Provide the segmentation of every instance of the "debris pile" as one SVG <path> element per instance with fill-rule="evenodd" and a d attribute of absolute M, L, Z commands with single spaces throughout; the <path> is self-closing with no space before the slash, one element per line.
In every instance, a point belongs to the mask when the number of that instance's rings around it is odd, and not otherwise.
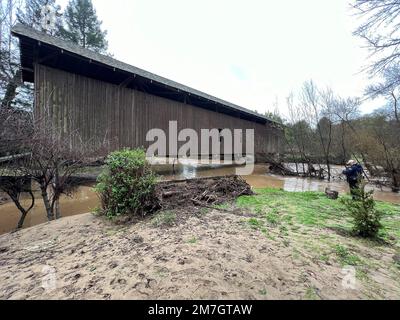
<path fill-rule="evenodd" d="M 271 162 L 269 167 L 269 171 L 272 173 L 281 175 L 286 176 L 296 176 L 300 175 L 285 167 L 284 164 L 275 162 Z"/>
<path fill-rule="evenodd" d="M 162 208 L 165 210 L 174 209 L 180 207 L 192 207 L 201 206 L 205 207 L 220 204 L 235 199 L 240 196 L 245 195 L 250 195 L 254 194 L 250 187 L 243 178 L 235 175 L 228 176 L 224 176 L 201 178 L 182 180 L 160 182 L 157 186 L 157 192 L 160 198 Z"/>

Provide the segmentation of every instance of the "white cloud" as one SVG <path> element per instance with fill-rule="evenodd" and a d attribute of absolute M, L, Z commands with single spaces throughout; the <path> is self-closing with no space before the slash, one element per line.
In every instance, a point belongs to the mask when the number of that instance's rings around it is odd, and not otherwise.
<path fill-rule="evenodd" d="M 253 110 L 263 112 L 268 109 L 272 111 L 276 100 L 283 104 L 290 91 L 299 89 L 305 80 L 314 79 L 318 85 L 332 87 L 338 94 L 346 96 L 360 96 L 368 82 L 367 76 L 359 71 L 365 66 L 368 52 L 362 48 L 360 40 L 351 34 L 357 24 L 349 9 L 348 0 L 323 1 L 319 0 L 256 1 L 212 0 L 140 0 L 93 0 L 99 17 L 108 31 L 110 50 L 117 59 L 185 84 Z M 365 102 L 361 110 L 367 112 L 380 105 L 381 101 Z M 67 0 L 59 0 L 60 5 L 65 6 Z"/>

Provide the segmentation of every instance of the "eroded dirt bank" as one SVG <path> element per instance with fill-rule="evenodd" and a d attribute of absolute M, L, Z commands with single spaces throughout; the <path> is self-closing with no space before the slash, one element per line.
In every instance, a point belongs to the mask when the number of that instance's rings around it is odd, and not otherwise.
<path fill-rule="evenodd" d="M 342 285 L 343 276 L 341 266 L 333 260 L 323 261 L 313 258 L 312 251 L 305 250 L 304 243 L 293 242 L 288 246 L 277 233 L 274 238 L 265 236 L 262 232 L 249 227 L 247 221 L 252 214 L 236 210 L 232 213 L 219 210 L 209 210 L 192 215 L 189 211 L 186 218 L 168 227 L 156 227 L 152 217 L 136 224 L 118 226 L 104 219 L 88 214 L 79 215 L 40 225 L 12 234 L 0 235 L 0 299 L 351 299 L 384 298 L 394 299 L 400 297 L 400 285 L 387 270 L 377 270 L 368 276 L 377 288 L 371 293 L 371 287 L 367 282 L 357 281 L 355 289 L 345 289 Z M 389 247 L 363 247 L 364 253 L 382 262 L 392 260 L 393 249 Z M 45 265 L 55 269 L 56 280 L 54 289 L 44 289 L 48 280 Z M 334 231 L 317 229 L 308 231 L 306 236 L 312 239 L 317 231 L 328 235 Z"/>

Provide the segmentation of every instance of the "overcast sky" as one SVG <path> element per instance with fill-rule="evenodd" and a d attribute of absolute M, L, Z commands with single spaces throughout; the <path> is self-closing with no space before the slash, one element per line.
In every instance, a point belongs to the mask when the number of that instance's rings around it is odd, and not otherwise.
<path fill-rule="evenodd" d="M 108 31 L 109 50 L 115 58 L 221 98 L 258 112 L 273 111 L 276 104 L 285 113 L 285 99 L 291 91 L 297 92 L 305 80 L 313 79 L 320 87 L 329 86 L 342 96 L 361 96 L 365 87 L 370 81 L 362 69 L 367 64 L 368 50 L 362 47 L 363 43 L 351 34 L 358 22 L 352 15 L 348 0 L 289 0 L 283 1 L 219 0 L 93 0 L 98 16 L 103 22 L 103 28 Z M 363 112 L 370 112 L 383 102 L 377 100 L 364 102 L 361 108 Z M 64 7 L 68 0 L 56 1 Z"/>

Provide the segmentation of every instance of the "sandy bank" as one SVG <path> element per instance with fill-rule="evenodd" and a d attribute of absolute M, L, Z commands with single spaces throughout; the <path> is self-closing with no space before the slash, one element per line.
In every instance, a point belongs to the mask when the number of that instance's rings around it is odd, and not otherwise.
<path fill-rule="evenodd" d="M 356 290 L 343 289 L 342 282 L 341 265 L 334 263 L 327 264 L 311 259 L 305 252 L 302 260 L 292 256 L 293 247 L 284 245 L 278 238 L 274 240 L 265 237 L 261 232 L 251 229 L 244 221 L 249 216 L 212 210 L 199 216 L 191 216 L 177 225 L 167 228 L 155 227 L 149 219 L 133 225 L 118 226 L 90 214 L 69 217 L 23 230 L 17 233 L 0 236 L 0 299 L 193 299 L 301 299 L 310 298 L 333 299 L 356 299 L 367 298 L 367 289 L 361 282 Z M 399 285 L 383 272 L 377 275 L 382 283 L 381 298 L 399 298 Z M 48 289 L 41 287 L 50 285 L 47 273 L 55 273 L 55 286 Z"/>

